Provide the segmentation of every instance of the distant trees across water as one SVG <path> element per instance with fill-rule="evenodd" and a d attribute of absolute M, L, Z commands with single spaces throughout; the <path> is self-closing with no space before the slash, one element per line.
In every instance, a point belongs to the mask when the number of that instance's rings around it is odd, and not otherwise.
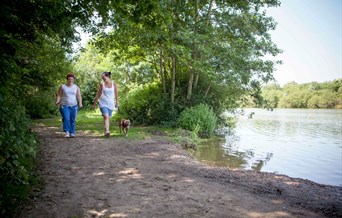
<path fill-rule="evenodd" d="M 288 83 L 281 87 L 277 84 L 272 84 L 262 87 L 262 95 L 266 104 L 267 105 L 273 108 L 331 108 L 342 109 L 342 79 L 338 79 L 330 82 L 325 82 L 321 83 L 315 82 L 300 84 L 293 82 Z M 250 106 L 255 106 L 252 102 Z"/>

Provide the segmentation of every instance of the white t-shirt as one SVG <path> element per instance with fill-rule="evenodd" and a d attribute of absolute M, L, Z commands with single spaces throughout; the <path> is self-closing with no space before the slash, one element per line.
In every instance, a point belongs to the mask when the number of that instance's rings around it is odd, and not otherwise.
<path fill-rule="evenodd" d="M 99 108 L 106 107 L 111 110 L 113 110 L 115 109 L 114 105 L 115 107 L 114 89 L 114 85 L 115 85 L 113 81 L 112 82 L 112 87 L 110 88 L 105 87 L 105 85 L 103 82 L 102 87 L 102 93 L 99 99 Z"/>
<path fill-rule="evenodd" d="M 63 84 L 62 87 L 62 91 L 61 102 L 60 100 L 61 105 L 70 106 L 75 106 L 77 105 L 77 101 L 76 97 L 78 86 L 74 84 L 70 87 L 66 86 L 68 85 Z"/>

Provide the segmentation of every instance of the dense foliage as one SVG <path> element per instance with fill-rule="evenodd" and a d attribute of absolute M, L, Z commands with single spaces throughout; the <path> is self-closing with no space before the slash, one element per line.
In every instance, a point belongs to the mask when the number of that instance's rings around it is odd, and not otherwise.
<path fill-rule="evenodd" d="M 0 121 L 0 135 L 0 216 L 5 217 L 13 215 L 20 204 L 27 196 L 34 183 L 34 166 L 37 152 L 35 136 L 30 129 L 30 118 L 39 118 L 56 112 L 54 105 L 54 94 L 57 86 L 71 68 L 71 63 L 67 58 L 66 53 L 69 49 L 72 41 L 76 38 L 74 28 L 76 17 L 85 24 L 90 22 L 90 17 L 86 18 L 80 15 L 88 12 L 73 1 L 68 2 L 61 0 L 52 1 L 38 0 L 2 0 L 0 4 Z"/>
<path fill-rule="evenodd" d="M 282 88 L 278 85 L 274 84 L 266 86 L 262 89 L 262 94 L 266 103 L 273 108 L 342 108 L 342 79 L 329 82 L 317 83 L 319 82 L 314 82 L 302 84 L 292 83 L 285 84 Z M 256 106 L 251 104 L 250 106 Z"/>
<path fill-rule="evenodd" d="M 35 180 L 34 169 L 36 153 L 37 153 L 37 144 L 34 136 L 29 129 L 29 120 L 25 113 L 25 108 L 17 105 L 17 103 L 10 98 L 4 98 L 0 96 L 0 120 L 1 122 L 0 135 L 0 202 L 1 214 L 10 214 L 14 213 L 17 206 L 25 200 L 25 198 L 30 191 L 32 185 Z"/>
<path fill-rule="evenodd" d="M 162 93 L 159 91 L 161 90 L 157 83 L 149 83 L 151 84 L 140 85 L 136 87 L 133 87 L 125 98 L 120 104 L 121 104 L 119 113 L 124 117 L 131 119 L 132 122 L 136 124 L 145 124 L 149 125 L 156 124 L 160 124 L 160 117 L 166 115 L 171 117 L 165 117 L 165 120 L 171 120 L 172 116 L 172 111 L 169 105 L 163 99 Z"/>
<path fill-rule="evenodd" d="M 208 137 L 212 136 L 216 127 L 216 124 L 217 120 L 216 116 L 213 112 L 209 107 L 208 105 L 200 104 L 193 107 L 185 109 L 180 115 L 179 122 L 180 127 L 184 129 L 196 132 L 199 136 L 204 137 Z"/>

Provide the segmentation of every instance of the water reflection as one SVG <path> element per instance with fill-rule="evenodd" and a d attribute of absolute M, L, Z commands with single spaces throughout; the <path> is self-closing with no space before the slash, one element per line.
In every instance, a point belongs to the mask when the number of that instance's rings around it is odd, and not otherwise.
<path fill-rule="evenodd" d="M 244 165 L 247 163 L 244 159 L 245 153 L 243 152 L 232 151 L 227 149 L 222 149 L 224 148 L 220 145 L 225 141 L 218 139 L 214 140 L 211 140 L 204 143 L 198 148 L 195 154 L 196 158 L 211 165 L 214 165 L 222 167 L 222 166 L 235 168 L 239 168 L 239 167 Z"/>
<path fill-rule="evenodd" d="M 229 135 L 230 139 L 226 141 L 217 139 L 208 141 L 200 145 L 195 154 L 196 158 L 208 164 L 222 167 L 223 166 L 228 167 L 234 169 L 252 169 L 257 171 L 261 171 L 262 167 L 272 158 L 273 154 L 271 153 L 266 153 L 262 155 L 257 154 L 254 149 L 249 149 L 240 151 L 237 148 L 239 137 L 237 137 L 232 133 Z"/>
<path fill-rule="evenodd" d="M 231 168 L 249 169 L 258 171 L 277 172 L 294 177 L 298 177 L 312 180 L 319 183 L 342 186 L 342 141 L 342 110 L 312 110 L 290 109 L 278 109 L 272 112 L 258 109 L 253 109 L 255 114 L 251 120 L 247 115 L 240 117 L 235 129 L 227 134 L 223 140 L 215 140 L 206 142 L 200 146 L 195 155 L 198 159 L 208 163 Z"/>
<path fill-rule="evenodd" d="M 262 167 L 267 164 L 268 161 L 272 158 L 273 154 L 269 152 L 260 153 L 256 151 L 256 150 L 255 146 L 251 143 L 244 147 L 240 146 L 240 137 L 235 134 L 238 134 L 234 131 L 233 130 L 230 134 L 226 136 L 226 139 L 225 144 L 221 145 L 222 149 L 226 150 L 230 153 L 234 154 L 239 153 L 238 157 L 242 159 L 243 159 L 244 164 L 239 166 L 238 168 L 251 169 L 258 171 L 261 171 Z M 257 132 L 255 131 L 253 130 L 253 132 Z"/>

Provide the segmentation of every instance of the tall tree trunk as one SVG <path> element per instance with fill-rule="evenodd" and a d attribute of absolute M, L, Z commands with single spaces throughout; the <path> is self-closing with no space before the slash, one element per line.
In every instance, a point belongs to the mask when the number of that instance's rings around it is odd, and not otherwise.
<path fill-rule="evenodd" d="M 210 3 L 207 15 L 207 22 L 206 20 L 208 27 L 210 24 L 210 18 L 212 9 L 213 1 L 215 0 L 210 0 Z"/>
<path fill-rule="evenodd" d="M 210 0 L 208 11 L 206 19 L 206 23 L 208 27 L 210 24 L 210 19 L 212 8 L 212 7 L 214 0 Z M 195 72 L 195 81 L 193 87 L 195 89 L 197 87 L 199 78 L 199 73 L 197 72 Z M 194 61 L 195 60 L 197 61 L 199 59 L 200 59 L 198 52 L 196 50 L 195 55 L 196 53 L 195 57 Z M 196 11 L 198 11 L 198 1 L 196 1 Z M 198 21 L 198 15 L 197 13 L 196 20 L 196 24 Z M 194 48 L 197 49 L 197 47 Z M 210 85 L 209 88 L 210 90 Z"/>
<path fill-rule="evenodd" d="M 211 13 L 213 2 L 215 0 L 211 0 L 209 4 L 209 7 L 206 20 L 206 23 L 209 27 L 210 23 L 210 19 Z M 199 78 L 199 73 L 197 73 L 199 72 L 195 73 L 195 80 L 193 88 L 195 89 L 197 87 Z M 197 60 L 201 58 L 197 56 L 199 55 L 197 51 L 196 50 L 196 54 L 195 59 Z M 206 95 L 209 90 L 211 85 L 211 84 L 210 84 L 207 90 Z"/>
<path fill-rule="evenodd" d="M 128 86 L 130 83 L 130 65 L 128 61 L 126 61 L 127 70 L 126 75 L 126 82 Z"/>
<path fill-rule="evenodd" d="M 175 55 L 176 54 L 172 53 L 172 71 L 171 88 L 171 105 L 172 109 L 174 109 L 174 105 L 175 91 L 176 74 L 176 64 Z"/>
<path fill-rule="evenodd" d="M 199 72 L 195 73 L 195 80 L 194 85 L 194 89 L 196 89 L 198 83 L 199 77 L 199 73 L 197 73 Z"/>
<path fill-rule="evenodd" d="M 188 84 L 187 96 L 187 100 L 190 100 L 192 95 L 192 90 L 194 77 L 194 73 L 192 69 L 191 68 L 190 72 Z"/>
<path fill-rule="evenodd" d="M 194 65 L 193 63 L 192 66 L 189 73 L 190 73 L 189 78 L 188 85 L 187 96 L 187 100 L 190 100 L 192 95 L 195 72 Z M 199 0 L 195 0 L 195 17 L 194 34 L 196 38 L 196 32 L 197 32 L 196 28 L 196 24 L 197 24 L 199 19 L 198 12 L 198 8 Z M 196 53 L 197 51 L 197 46 L 195 40 L 193 43 L 192 60 L 192 62 L 195 63 L 197 55 Z"/>
<path fill-rule="evenodd" d="M 168 72 L 165 61 L 163 62 L 163 66 L 164 72 L 163 70 L 164 73 L 165 83 L 165 85 L 167 80 L 168 82 L 169 75 L 168 77 Z M 171 67 L 168 68 L 171 69 Z"/>
<path fill-rule="evenodd" d="M 165 75 L 163 71 L 163 58 L 164 60 L 163 53 L 163 48 L 161 45 L 160 52 L 160 67 L 159 72 L 161 77 L 163 90 L 164 95 L 166 95 L 166 82 L 165 82 L 166 80 Z"/>
<path fill-rule="evenodd" d="M 211 81 L 205 93 L 204 98 L 206 98 L 211 87 Z"/>

